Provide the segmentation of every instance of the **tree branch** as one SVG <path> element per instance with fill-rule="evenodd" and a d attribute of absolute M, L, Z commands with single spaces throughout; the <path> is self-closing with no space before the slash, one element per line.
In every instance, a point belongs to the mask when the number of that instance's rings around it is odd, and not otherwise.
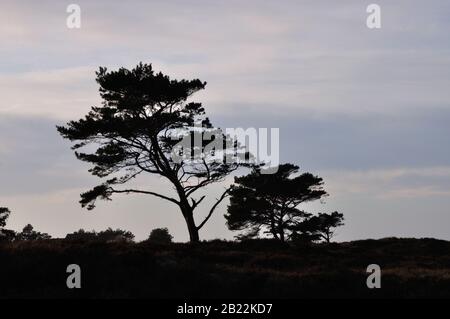
<path fill-rule="evenodd" d="M 112 189 L 111 192 L 114 193 L 136 193 L 152 195 L 158 197 L 172 202 L 178 205 L 181 204 L 176 199 L 163 195 L 154 192 L 148 191 L 144 191 L 131 189 L 119 190 Z"/>
<path fill-rule="evenodd" d="M 191 197 L 192 205 L 192 210 L 193 210 L 202 202 L 205 197 L 205 195 L 203 196 L 197 201 L 192 198 Z"/>
<path fill-rule="evenodd" d="M 198 227 L 197 225 L 197 230 L 200 230 L 206 223 L 210 218 L 217 207 L 228 195 L 230 188 L 227 188 L 216 202 L 211 208 L 209 213 L 203 221 Z"/>

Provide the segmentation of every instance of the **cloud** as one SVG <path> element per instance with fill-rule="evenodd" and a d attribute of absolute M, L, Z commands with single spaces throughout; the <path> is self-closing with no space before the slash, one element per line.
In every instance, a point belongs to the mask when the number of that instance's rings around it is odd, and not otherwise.
<path fill-rule="evenodd" d="M 300 3 L 295 1 L 280 2 L 238 2 L 214 3 L 199 1 L 167 3 L 148 1 L 136 1 L 106 5 L 102 2 L 79 1 L 82 11 L 82 29 L 68 30 L 65 25 L 65 5 L 50 0 L 37 4 L 6 3 L 2 23 L 6 26 L 0 35 L 4 41 L 0 54 L 7 74 L 3 75 L 0 83 L 7 93 L 0 110 L 12 114 L 48 114 L 65 119 L 80 113 L 99 101 L 93 72 L 99 65 L 113 67 L 125 66 L 131 67 L 139 61 L 153 62 L 157 69 L 179 78 L 200 78 L 209 82 L 206 90 L 196 97 L 218 113 L 226 114 L 229 110 L 239 111 L 247 105 L 258 104 L 260 112 L 286 112 L 294 115 L 306 110 L 323 114 L 388 113 L 408 112 L 412 108 L 448 107 L 450 79 L 446 70 L 450 67 L 449 46 L 446 36 L 449 22 L 442 18 L 442 10 L 450 6 L 443 1 L 436 5 L 425 5 L 418 1 L 394 3 L 382 0 L 383 28 L 374 32 L 365 27 L 366 8 L 358 1 L 350 1 L 345 4 L 324 4 L 308 1 Z M 275 110 L 268 105 L 276 105 Z"/>
<path fill-rule="evenodd" d="M 347 170 L 333 171 L 323 171 L 322 173 L 326 178 L 328 187 L 331 193 L 335 196 L 341 196 L 351 194 L 362 194 L 365 196 L 372 196 L 379 199 L 417 199 L 429 197 L 444 196 L 450 195 L 450 165 L 443 167 L 396 168 L 361 171 L 351 171 Z"/>
<path fill-rule="evenodd" d="M 60 118 L 69 118 L 78 117 L 86 113 L 92 105 L 99 102 L 97 86 L 95 82 L 95 67 L 79 67 L 63 69 L 6 74 L 0 75 L 0 85 L 3 89 L 2 100 L 0 108 L 0 114 L 6 115 L 11 114 L 21 115 Z"/>

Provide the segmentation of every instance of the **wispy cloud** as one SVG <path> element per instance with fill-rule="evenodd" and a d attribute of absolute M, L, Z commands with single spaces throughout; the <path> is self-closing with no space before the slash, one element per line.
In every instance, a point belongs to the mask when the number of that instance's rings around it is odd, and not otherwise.
<path fill-rule="evenodd" d="M 65 5 L 52 1 L 44 1 L 40 4 L 5 2 L 0 36 L 3 41 L 0 57 L 9 62 L 5 67 L 13 76 L 2 76 L 1 84 L 9 93 L 0 107 L 0 111 L 12 113 L 39 112 L 65 118 L 73 115 L 75 109 L 84 109 L 97 102 L 93 71 L 100 65 L 115 67 L 124 65 L 129 67 L 141 60 L 154 63 L 156 68 L 176 77 L 198 77 L 209 82 L 206 92 L 199 95 L 202 101 L 217 112 L 242 109 L 244 105 L 259 104 L 261 112 L 272 112 L 270 105 L 276 105 L 278 110 L 294 114 L 303 110 L 325 113 L 406 112 L 412 107 L 430 108 L 448 106 L 450 80 L 446 71 L 450 67 L 449 46 L 446 36 L 448 21 L 442 19 L 442 11 L 449 5 L 438 0 L 436 5 L 425 5 L 418 1 L 380 2 L 383 9 L 383 28 L 373 33 L 365 27 L 366 8 L 358 1 L 350 1 L 343 4 L 322 4 L 310 1 L 266 2 L 240 2 L 212 3 L 204 1 L 166 3 L 154 1 L 138 1 L 108 4 L 80 0 L 82 11 L 82 29 L 70 30 L 65 27 Z M 26 95 L 20 90 L 27 87 Z"/>
<path fill-rule="evenodd" d="M 363 170 L 356 171 L 352 170 L 328 171 L 323 172 L 327 179 L 330 192 L 337 196 L 352 194 L 361 194 L 373 196 L 382 199 L 399 199 L 410 198 L 415 199 L 439 196 L 450 196 L 450 165 L 443 167 L 398 168 L 387 169 Z"/>

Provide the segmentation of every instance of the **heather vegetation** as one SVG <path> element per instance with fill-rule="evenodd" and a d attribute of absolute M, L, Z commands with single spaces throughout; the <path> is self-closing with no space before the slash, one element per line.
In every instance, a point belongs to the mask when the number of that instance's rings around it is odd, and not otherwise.
<path fill-rule="evenodd" d="M 209 298 L 224 297 L 237 298 L 242 297 L 251 298 L 264 297 L 283 298 L 348 297 L 363 298 L 450 297 L 450 242 L 431 239 L 404 239 L 388 238 L 379 240 L 366 240 L 342 243 L 301 245 L 288 244 L 272 239 L 262 239 L 227 242 L 218 240 L 199 243 L 195 245 L 182 243 L 162 244 L 146 241 L 141 243 L 119 242 L 71 242 L 55 239 L 44 241 L 13 242 L 0 244 L 0 271 L 9 275 L 0 277 L 0 297 L 117 298 L 183 298 L 196 297 Z M 82 289 L 66 289 L 66 266 L 73 263 L 79 264 L 82 268 Z M 366 285 L 366 266 L 378 261 L 383 270 L 380 289 L 368 289 Z"/>

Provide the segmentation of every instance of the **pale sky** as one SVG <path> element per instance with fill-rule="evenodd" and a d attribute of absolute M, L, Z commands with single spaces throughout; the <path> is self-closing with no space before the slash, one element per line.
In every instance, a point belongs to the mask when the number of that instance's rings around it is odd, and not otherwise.
<path fill-rule="evenodd" d="M 198 78 L 209 83 L 204 90 L 192 99 L 203 103 L 212 122 L 222 127 L 274 127 L 280 129 L 280 150 L 282 162 L 291 162 L 324 178 L 326 190 L 331 194 L 324 202 L 306 206 L 313 212 L 330 212 L 336 210 L 344 213 L 347 225 L 338 229 L 338 241 L 392 236 L 450 238 L 450 151 L 448 139 L 450 135 L 450 1 L 321 1 L 193 1 L 17 1 L 2 0 L 0 6 L 0 206 L 10 207 L 12 213 L 7 227 L 18 230 L 29 222 L 38 230 L 59 237 L 80 228 L 100 230 L 110 227 L 131 230 L 139 239 L 144 239 L 154 227 L 167 227 L 178 242 L 188 239 L 182 216 L 173 204 L 148 196 L 116 196 L 112 202 L 100 202 L 94 211 L 88 212 L 78 205 L 80 193 L 101 182 L 86 171 L 90 167 L 76 160 L 68 142 L 58 135 L 55 126 L 80 117 L 100 102 L 94 73 L 101 65 L 110 68 L 131 67 L 142 61 L 175 78 Z M 233 238 L 224 221 L 225 202 L 200 233 L 202 239 Z M 66 25 L 66 6 L 76 2 L 81 8 L 81 29 L 69 29 Z M 380 4 L 382 29 L 368 29 L 366 7 L 373 2 Z M 167 187 L 158 177 L 138 181 L 149 189 Z M 217 196 L 224 185 L 216 185 L 206 192 L 211 198 Z"/>

